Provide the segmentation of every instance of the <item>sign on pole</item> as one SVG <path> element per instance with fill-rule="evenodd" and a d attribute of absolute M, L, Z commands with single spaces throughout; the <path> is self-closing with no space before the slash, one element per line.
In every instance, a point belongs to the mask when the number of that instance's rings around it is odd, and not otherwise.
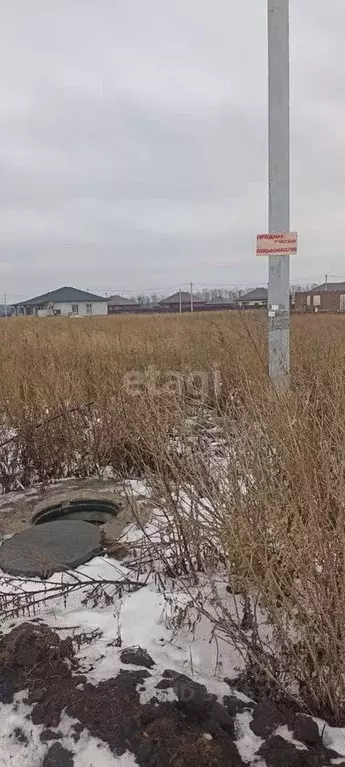
<path fill-rule="evenodd" d="M 289 232 L 287 233 L 270 233 L 257 235 L 256 256 L 272 256 L 296 254 L 297 252 L 297 232 Z"/>

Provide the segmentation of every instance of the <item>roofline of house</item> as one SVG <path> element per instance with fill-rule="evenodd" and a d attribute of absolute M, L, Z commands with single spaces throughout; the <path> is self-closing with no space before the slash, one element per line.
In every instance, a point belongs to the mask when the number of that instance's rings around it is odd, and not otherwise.
<path fill-rule="evenodd" d="M 34 306 L 41 304 L 47 304 L 51 302 L 56 303 L 74 303 L 93 302 L 91 303 L 102 302 L 107 303 L 107 298 L 90 293 L 90 294 L 85 295 L 85 298 L 66 300 L 51 299 L 45 294 L 27 300 L 12 304 L 13 307 Z M 50 291 L 53 293 L 56 291 Z"/>

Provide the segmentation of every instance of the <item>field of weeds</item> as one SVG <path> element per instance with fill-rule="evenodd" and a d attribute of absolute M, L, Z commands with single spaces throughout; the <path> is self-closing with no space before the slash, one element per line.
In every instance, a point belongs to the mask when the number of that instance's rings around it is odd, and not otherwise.
<path fill-rule="evenodd" d="M 14 434 L 16 439 L 3 447 L 0 479 L 5 489 L 12 489 L 14 477 L 26 486 L 34 478 L 43 480 L 76 473 L 82 475 L 101 471 L 109 465 L 116 471 L 137 471 L 153 460 L 154 454 L 184 422 L 187 414 L 194 415 L 202 408 L 226 405 L 228 395 L 254 381 L 265 382 L 265 344 L 262 317 L 247 318 L 245 325 L 240 316 L 196 315 L 192 317 L 160 316 L 126 317 L 83 320 L 45 319 L 15 319 L 2 323 L 0 329 L 0 395 L 3 443 Z"/>
<path fill-rule="evenodd" d="M 262 313 L 223 313 L 176 316 L 119 317 L 78 321 L 59 319 L 13 319 L 0 323 L 0 396 L 1 418 L 0 477 L 3 492 L 70 475 L 83 476 L 112 471 L 114 476 L 148 476 L 162 520 L 148 544 L 148 555 L 161 578 L 186 578 L 191 610 L 209 616 L 216 629 L 242 650 L 254 681 L 292 697 L 315 712 L 341 720 L 345 714 L 345 319 L 341 316 L 294 316 L 292 320 L 292 379 L 289 393 L 282 396 L 271 390 L 267 375 L 266 320 Z M 222 599 L 219 583 L 238 598 L 239 609 L 229 613 Z M 208 600 L 198 584 L 207 577 Z M 188 619 L 186 610 L 177 620 Z"/>

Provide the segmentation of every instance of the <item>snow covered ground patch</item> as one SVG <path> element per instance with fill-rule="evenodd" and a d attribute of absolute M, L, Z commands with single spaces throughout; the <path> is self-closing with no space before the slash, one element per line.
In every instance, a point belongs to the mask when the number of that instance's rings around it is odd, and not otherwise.
<path fill-rule="evenodd" d="M 139 666 L 124 664 L 121 659 L 122 649 L 141 646 L 154 661 L 149 673 L 140 686 L 140 702 L 144 704 L 154 697 L 163 702 L 177 699 L 171 685 L 168 689 L 156 689 L 165 670 L 185 675 L 204 685 L 221 700 L 230 690 L 223 676 L 234 676 L 241 660 L 237 654 L 230 651 L 229 645 L 212 639 L 212 626 L 205 618 L 191 631 L 185 628 L 176 634 L 167 622 L 167 604 L 164 594 L 160 593 L 152 580 L 138 585 L 136 590 L 128 592 L 125 585 L 135 577 L 121 562 L 105 557 L 97 557 L 89 563 L 78 568 L 75 572 L 53 575 L 44 583 L 37 578 L 27 581 L 0 573 L 1 592 L 23 594 L 23 590 L 31 603 L 38 594 L 41 598 L 42 588 L 57 588 L 62 582 L 73 585 L 76 579 L 83 587 L 68 595 L 60 595 L 41 603 L 34 611 L 31 607 L 29 620 L 47 625 L 63 639 L 71 637 L 77 640 L 76 656 L 81 673 L 86 675 L 89 682 L 97 685 L 100 681 L 113 679 L 122 671 L 135 671 Z M 26 767 L 37 767 L 39 757 L 43 759 L 46 748 L 40 741 L 41 728 L 37 728 L 28 718 L 31 708 L 23 703 L 24 694 L 20 693 L 11 705 L 2 705 L 1 731 L 3 755 L 0 759 L 0 767 L 12 764 L 22 764 Z M 133 755 L 114 756 L 107 745 L 99 743 L 85 731 L 76 744 L 64 725 L 63 738 L 58 742 L 74 755 L 74 767 L 129 765 L 134 764 Z M 112 600 L 90 598 L 94 583 L 118 581 L 123 587 L 114 595 L 111 584 L 104 589 L 112 593 Z M 2 625 L 6 633 L 29 618 L 19 615 L 7 618 Z M 24 746 L 13 734 L 18 727 L 31 746 L 25 750 L 25 762 L 21 756 Z"/>
<path fill-rule="evenodd" d="M 142 648 L 150 659 L 138 684 L 139 705 L 149 706 L 153 698 L 157 705 L 170 705 L 177 700 L 176 688 L 171 680 L 182 674 L 217 697 L 218 706 L 227 695 L 239 710 L 233 715 L 234 728 L 233 745 L 243 765 L 265 767 L 265 761 L 259 752 L 266 741 L 254 733 L 251 726 L 253 702 L 230 687 L 223 678 L 234 679 L 243 667 L 241 656 L 220 637 L 215 639 L 211 622 L 204 616 L 189 628 L 184 623 L 177 632 L 168 594 L 160 591 L 152 577 L 141 576 L 136 585 L 135 572 L 122 563 L 107 557 L 97 557 L 73 572 L 53 575 L 45 584 L 36 578 L 27 582 L 0 574 L 1 593 L 26 593 L 30 601 L 45 588 L 56 588 L 63 582 L 70 585 L 78 583 L 81 587 L 69 594 L 55 596 L 37 607 L 35 611 L 31 607 L 29 616 L 7 617 L 1 626 L 5 634 L 24 621 L 46 624 L 63 639 L 70 637 L 75 640 L 75 652 L 79 673 L 85 676 L 93 690 L 114 680 L 143 672 L 143 663 L 126 663 L 122 652 L 129 648 Z M 26 702 L 25 691 L 15 694 L 13 702 L 1 704 L 0 729 L 0 767 L 42 767 L 51 742 L 42 742 L 43 724 L 33 724 L 31 718 L 33 707 Z M 74 727 L 77 722 L 64 712 L 57 727 L 52 728 L 60 747 L 71 754 L 73 767 L 131 767 L 136 764 L 143 764 L 130 749 L 118 755 L 100 738 L 90 734 L 89 729 L 83 725 L 77 736 Z M 321 720 L 318 724 L 324 746 L 335 751 L 340 757 L 345 756 L 345 729 L 328 727 Z M 296 741 L 286 725 L 282 724 L 272 734 L 293 749 L 309 752 L 304 744 Z M 212 747 L 216 741 L 205 723 L 205 748 Z M 183 608 L 187 594 L 175 590 L 174 598 Z M 102 596 L 97 592 L 97 584 L 105 584 Z M 136 529 L 130 528 L 129 537 L 136 540 Z M 83 694 L 84 681 L 74 689 Z M 108 718 L 106 704 L 102 716 Z M 234 597 L 228 595 L 229 606 Z"/>
<path fill-rule="evenodd" d="M 223 681 L 224 677 L 234 677 L 243 666 L 242 658 L 225 641 L 213 639 L 211 623 L 204 617 L 192 630 L 182 626 L 176 635 L 169 623 L 170 607 L 165 594 L 159 592 L 153 581 L 138 583 L 139 589 L 127 594 L 126 584 L 129 579 L 133 583 L 133 573 L 121 563 L 106 557 L 96 557 L 89 563 L 78 568 L 75 573 L 55 574 L 46 582 L 47 588 L 56 587 L 62 582 L 74 583 L 76 577 L 86 587 L 64 598 L 60 596 L 41 605 L 34 615 L 54 630 L 58 630 L 61 637 L 95 633 L 95 639 L 88 644 L 82 644 L 77 655 L 90 680 L 99 681 L 112 677 L 121 667 L 120 656 L 122 647 L 140 646 L 146 649 L 155 661 L 158 677 L 161 670 L 168 667 L 191 676 L 212 687 L 212 692 L 222 695 L 227 693 L 228 687 Z M 112 581 L 123 583 L 123 593 L 115 596 L 111 604 L 106 604 L 104 600 L 91 600 L 85 604 L 85 595 L 91 591 L 94 582 L 108 582 L 107 591 L 113 593 Z M 42 581 L 36 578 L 24 583 L 21 579 L 9 578 L 0 572 L 1 586 L 1 591 L 25 589 L 29 595 L 42 590 Z M 6 620 L 3 627 L 5 631 L 24 620 L 20 616 Z M 181 594 L 181 604 L 185 603 L 185 595 Z"/>
<path fill-rule="evenodd" d="M 20 693 L 15 696 L 13 704 L 1 704 L 0 727 L 0 767 L 34 767 L 34 765 L 39 764 L 39 760 L 44 758 L 45 746 L 40 740 L 40 728 L 35 727 L 27 718 L 32 708 L 23 703 L 24 693 Z"/>
<path fill-rule="evenodd" d="M 59 727 L 48 731 L 42 726 L 33 725 L 29 716 L 32 708 L 23 702 L 25 694 L 21 692 L 15 696 L 13 704 L 1 704 L 0 729 L 0 767 L 37 767 L 42 764 L 55 734 L 58 742 L 67 751 L 73 754 L 74 767 L 134 767 L 137 763 L 132 754 L 128 752 L 119 757 L 114 757 L 108 746 L 92 736 L 85 728 L 77 737 L 73 725 L 77 723 L 65 715 L 61 719 Z M 44 740 L 48 732 L 50 740 Z"/>

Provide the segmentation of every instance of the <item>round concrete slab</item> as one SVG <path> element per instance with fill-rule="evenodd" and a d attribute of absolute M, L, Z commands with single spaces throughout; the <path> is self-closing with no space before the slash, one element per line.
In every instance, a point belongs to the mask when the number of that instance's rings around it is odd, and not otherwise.
<path fill-rule="evenodd" d="M 0 549 L 0 569 L 9 574 L 27 577 L 47 577 L 55 572 L 72 569 L 88 561 L 101 551 L 101 534 L 97 527 L 87 522 L 72 520 L 47 522 L 46 524 L 29 528 L 4 541 Z"/>
<path fill-rule="evenodd" d="M 0 541 L 5 535 L 17 533 L 31 526 L 34 515 L 50 506 L 67 503 L 73 500 L 84 500 L 92 497 L 106 501 L 113 501 L 122 508 L 117 518 L 119 523 L 123 517 L 123 527 L 134 519 L 131 505 L 126 496 L 126 483 L 112 481 L 102 478 L 95 478 L 73 479 L 66 479 L 47 486 L 38 485 L 23 492 L 17 491 L 0 496 Z"/>

